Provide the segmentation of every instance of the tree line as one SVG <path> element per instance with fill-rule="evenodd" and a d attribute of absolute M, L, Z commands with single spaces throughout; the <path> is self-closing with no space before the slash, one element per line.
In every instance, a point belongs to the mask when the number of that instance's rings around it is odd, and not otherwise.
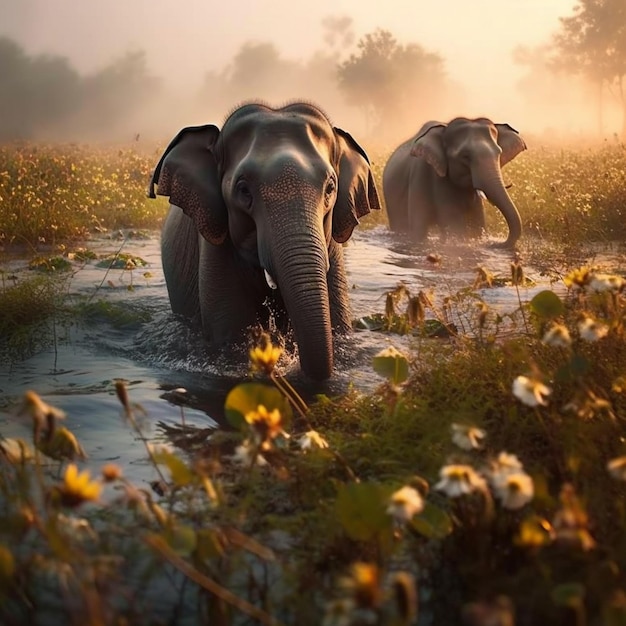
<path fill-rule="evenodd" d="M 384 126 L 387 137 L 398 137 L 406 127 L 416 127 L 419 121 L 447 116 L 447 108 L 461 114 L 464 108 L 463 91 L 448 78 L 445 58 L 417 43 L 402 44 L 388 31 L 379 29 L 356 40 L 350 17 L 325 17 L 321 47 L 306 60 L 286 59 L 272 42 L 246 42 L 224 69 L 208 71 L 191 90 L 179 96 L 169 92 L 163 82 L 150 73 L 144 51 L 128 52 L 92 74 L 80 75 L 67 58 L 51 55 L 28 55 L 15 40 L 0 37 L 0 140 L 47 138 L 57 139 L 126 137 L 147 127 L 159 132 L 158 121 L 180 115 L 180 124 L 186 124 L 191 111 L 202 111 L 205 120 L 223 116 L 233 105 L 252 98 L 281 103 L 294 97 L 311 99 L 330 111 L 359 117 L 367 133 L 377 133 Z M 597 130 L 603 132 L 603 112 L 612 99 L 622 110 L 622 135 L 626 138 L 626 2 L 622 0 L 579 0 L 571 16 L 561 18 L 559 28 L 550 41 L 535 49 L 519 47 L 510 62 L 526 68 L 526 74 L 519 86 L 528 107 L 539 110 L 550 102 L 567 107 L 567 97 L 553 92 L 574 76 L 596 91 Z"/>

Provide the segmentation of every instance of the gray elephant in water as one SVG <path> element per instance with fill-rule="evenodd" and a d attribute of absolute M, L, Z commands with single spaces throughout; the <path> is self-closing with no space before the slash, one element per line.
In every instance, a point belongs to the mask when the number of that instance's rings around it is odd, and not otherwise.
<path fill-rule="evenodd" d="M 416 135 L 403 143 L 392 154 L 383 171 L 383 191 L 391 229 L 395 231 L 410 231 L 420 240 L 426 239 L 430 229 L 438 226 L 444 236 L 448 233 L 463 236 L 480 236 L 486 227 L 482 196 L 486 198 L 500 210 L 508 225 L 509 234 L 502 247 L 514 247 L 522 232 L 522 224 L 518 210 L 507 192 L 500 169 L 527 147 L 517 131 L 507 124 L 495 124 L 487 118 L 470 119 L 459 117 L 448 123 L 431 121 L 423 125 Z"/>
<path fill-rule="evenodd" d="M 312 379 L 328 379 L 333 369 L 333 331 L 341 333 L 351 330 L 347 281 L 341 244 L 348 240 L 361 217 L 381 206 L 366 153 L 348 133 L 332 126 L 325 114 L 309 103 L 295 103 L 276 109 L 257 102 L 238 107 L 226 120 L 221 129 L 214 125 L 183 128 L 167 147 L 153 173 L 148 196 L 155 198 L 155 184 L 159 195 L 169 196 L 170 208 L 162 230 L 161 249 L 163 267 L 172 311 L 189 317 L 200 316 L 204 335 L 215 344 L 242 341 L 249 326 L 259 323 L 267 326 L 270 316 L 287 319 L 294 332 L 302 370 Z"/>

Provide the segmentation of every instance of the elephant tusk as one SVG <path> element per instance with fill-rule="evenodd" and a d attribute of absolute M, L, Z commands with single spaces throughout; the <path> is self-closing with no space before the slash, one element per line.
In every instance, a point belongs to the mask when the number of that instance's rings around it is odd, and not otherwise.
<path fill-rule="evenodd" d="M 481 199 L 486 200 L 487 198 L 486 194 L 480 189 L 476 189 L 477 194 L 478 194 Z"/>
<path fill-rule="evenodd" d="M 273 278 L 269 273 L 268 271 L 264 269 L 265 278 L 267 283 L 270 288 L 274 290 L 277 289 L 277 284 Z"/>

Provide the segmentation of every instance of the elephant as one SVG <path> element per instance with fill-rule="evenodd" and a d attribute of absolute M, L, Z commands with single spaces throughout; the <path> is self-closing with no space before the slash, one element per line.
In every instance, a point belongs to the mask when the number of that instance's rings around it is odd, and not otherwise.
<path fill-rule="evenodd" d="M 213 345 L 236 344 L 246 337 L 246 328 L 267 326 L 274 320 L 285 320 L 297 343 L 301 370 L 313 380 L 326 380 L 333 374 L 333 335 L 351 330 L 347 275 L 344 264 L 342 244 L 348 240 L 361 217 L 382 207 L 367 154 L 349 133 L 332 125 L 325 113 L 311 103 L 293 102 L 277 109 L 258 101 L 239 105 L 224 121 L 221 130 L 214 124 L 183 128 L 168 145 L 156 166 L 148 188 L 148 197 L 169 196 L 170 207 L 161 231 L 161 259 L 172 312 L 191 318 L 199 316 L 204 336 Z"/>
<path fill-rule="evenodd" d="M 497 246 L 513 248 L 522 233 L 521 217 L 503 182 L 501 168 L 526 148 L 525 142 L 516 130 L 507 124 L 495 124 L 487 118 L 470 119 L 459 116 L 448 123 L 433 121 L 426 122 L 415 135 L 396 148 L 385 165 L 382 182 L 383 192 L 391 231 L 410 231 L 417 240 L 423 241 L 432 227 L 438 226 L 443 236 L 450 233 L 460 236 L 478 237 L 484 232 L 485 220 L 483 201 L 484 196 L 500 210 L 507 223 L 509 231 L 507 239 Z"/>

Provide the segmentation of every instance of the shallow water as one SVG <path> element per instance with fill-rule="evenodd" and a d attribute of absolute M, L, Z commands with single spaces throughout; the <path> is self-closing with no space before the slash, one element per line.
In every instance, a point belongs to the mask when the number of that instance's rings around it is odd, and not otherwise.
<path fill-rule="evenodd" d="M 49 403 L 67 412 L 67 426 L 74 432 L 90 457 L 87 463 L 96 471 L 104 462 L 115 461 L 129 478 L 138 481 L 155 479 L 154 469 L 147 463 L 144 444 L 124 421 L 113 383 L 118 377 L 128 381 L 131 402 L 140 404 L 147 416 L 143 422 L 146 437 L 157 435 L 156 422 L 180 423 L 182 409 L 186 423 L 204 427 L 223 424 L 223 404 L 228 391 L 248 375 L 244 348 L 239 349 L 239 359 L 232 359 L 232 353 L 211 351 L 191 329 L 171 314 L 160 260 L 158 233 L 148 240 L 102 241 L 89 243 L 99 254 L 120 250 L 146 259 L 149 267 L 128 271 L 103 269 L 90 262 L 73 275 L 69 292 L 117 304 L 130 315 L 124 324 L 96 313 L 90 323 L 58 328 L 56 345 L 22 361 L 2 365 L 0 372 L 0 433 L 7 437 L 30 437 L 30 425 L 27 416 L 18 415 L 24 391 L 34 389 Z M 356 233 L 345 248 L 353 317 L 358 318 L 385 311 L 385 294 L 403 281 L 412 295 L 435 288 L 436 297 L 450 295 L 474 282 L 478 264 L 497 276 L 510 277 L 511 253 L 482 244 L 459 243 L 442 246 L 436 240 L 420 246 L 381 227 Z M 312 383 L 299 374 L 296 355 L 289 355 L 283 371 L 305 399 L 311 399 L 318 393 L 338 395 L 353 387 L 366 393 L 382 382 L 371 368 L 371 357 L 390 344 L 409 350 L 411 338 L 371 331 L 357 331 L 348 339 L 338 342 L 336 373 L 328 383 Z M 481 290 L 484 300 L 504 313 L 518 307 L 518 292 L 510 286 Z M 537 286 L 519 291 L 523 301 L 550 285 L 526 266 L 526 274 L 537 281 Z M 171 391 L 181 387 L 187 390 L 181 407 L 180 395 Z M 436 264 L 427 259 L 430 252 L 441 257 Z M 18 272 L 23 263 L 14 262 L 10 268 Z"/>

